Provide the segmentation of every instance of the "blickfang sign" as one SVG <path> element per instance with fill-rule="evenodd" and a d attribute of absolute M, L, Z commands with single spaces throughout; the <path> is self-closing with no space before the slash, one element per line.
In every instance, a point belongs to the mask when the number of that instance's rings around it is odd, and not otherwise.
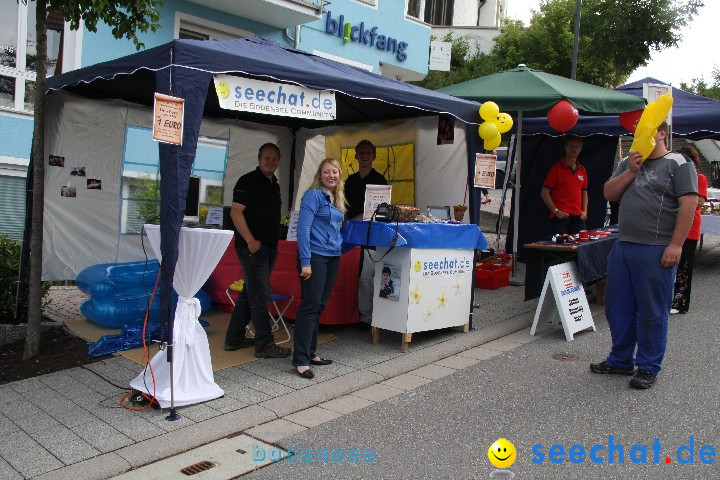
<path fill-rule="evenodd" d="M 348 22 L 346 24 L 344 15 L 339 15 L 338 19 L 332 18 L 332 11 L 327 11 L 326 24 L 326 28 L 325 32 L 330 35 L 335 35 L 343 39 L 343 43 L 355 42 L 361 45 L 365 45 L 395 54 L 397 61 L 404 62 L 407 58 L 406 50 L 409 44 L 404 41 L 399 41 L 395 38 L 379 33 L 377 26 L 370 27 L 366 27 L 365 22 L 360 22 L 359 25 L 354 25 Z"/>
<path fill-rule="evenodd" d="M 334 91 L 319 91 L 294 85 L 263 81 L 222 74 L 216 74 L 213 79 L 220 107 L 225 109 L 291 117 L 321 120 L 334 120 L 336 116 L 336 103 Z"/>

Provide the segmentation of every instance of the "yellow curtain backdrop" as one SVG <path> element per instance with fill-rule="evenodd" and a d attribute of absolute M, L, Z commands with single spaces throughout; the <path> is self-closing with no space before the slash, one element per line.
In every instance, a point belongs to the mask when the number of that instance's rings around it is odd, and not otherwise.
<path fill-rule="evenodd" d="M 358 163 L 355 157 L 355 147 L 360 140 L 368 138 L 376 147 L 376 159 L 373 164 L 373 168 L 383 175 L 392 187 L 392 204 L 398 204 L 415 205 L 415 129 L 401 122 L 391 123 L 375 124 L 365 127 L 361 130 L 347 130 L 325 136 L 326 156 L 340 159 L 343 169 L 343 178 L 347 179 L 349 175 L 357 171 Z"/>
<path fill-rule="evenodd" d="M 376 146 L 376 159 L 373 163 L 373 168 L 384 176 L 392 188 L 392 204 L 398 204 L 415 205 L 414 146 L 411 142 L 410 144 L 383 146 Z M 342 148 L 341 161 L 343 168 L 343 175 L 344 179 L 358 170 L 358 163 L 355 157 L 355 148 Z"/>

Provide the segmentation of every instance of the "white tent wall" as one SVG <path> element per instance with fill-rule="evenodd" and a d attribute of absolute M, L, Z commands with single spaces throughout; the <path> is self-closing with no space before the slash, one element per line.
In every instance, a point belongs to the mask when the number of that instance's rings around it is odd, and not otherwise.
<path fill-rule="evenodd" d="M 57 92 L 48 97 L 46 120 L 46 166 L 43 241 L 43 281 L 74 279 L 77 274 L 89 265 L 145 260 L 140 235 L 120 234 L 122 163 L 127 125 L 152 128 L 152 109 L 118 100 L 92 100 L 65 92 Z M 252 170 L 257 166 L 257 150 L 263 143 L 274 142 L 279 146 L 283 160 L 277 173 L 283 197 L 283 204 L 287 205 L 290 151 L 292 144 L 292 134 L 288 128 L 227 119 L 212 119 L 204 118 L 199 135 L 228 140 L 228 149 L 223 200 L 225 205 L 232 203 L 232 189 L 239 176 Z M 48 166 L 49 154 L 65 157 L 64 167 Z M 86 179 L 98 179 L 102 181 L 102 189 L 86 189 Z M 76 197 L 62 197 L 61 190 L 63 186 L 76 187 Z M 84 167 L 86 176 L 70 176 L 73 167 Z M 155 257 L 145 244 L 148 257 Z"/>
<path fill-rule="evenodd" d="M 465 123 L 456 120 L 454 132 L 454 140 L 453 144 L 437 145 L 438 116 L 431 116 L 411 119 L 397 124 L 378 123 L 360 126 L 335 126 L 316 129 L 300 129 L 297 135 L 296 156 L 303 159 L 297 177 L 297 187 L 293 209 L 299 209 L 300 198 L 310 185 L 320 162 L 327 156 L 339 158 L 342 148 L 353 148 L 361 139 L 368 139 L 377 146 L 383 146 L 404 143 L 414 143 L 415 167 L 415 203 L 424 214 L 428 205 L 453 205 L 462 203 L 467 177 L 467 150 L 465 138 Z"/>
<path fill-rule="evenodd" d="M 258 150 L 261 145 L 271 142 L 277 145 L 281 153 L 281 162 L 276 174 L 280 186 L 282 199 L 283 211 L 288 210 L 289 175 L 292 144 L 292 131 L 285 127 L 230 120 L 214 120 L 210 122 L 204 119 L 201 129 L 201 135 L 214 136 L 205 133 L 203 128 L 207 124 L 219 123 L 228 125 L 230 130 L 228 156 L 224 181 L 223 204 L 229 207 L 232 203 L 233 189 L 239 177 L 255 169 L 258 165 Z"/>

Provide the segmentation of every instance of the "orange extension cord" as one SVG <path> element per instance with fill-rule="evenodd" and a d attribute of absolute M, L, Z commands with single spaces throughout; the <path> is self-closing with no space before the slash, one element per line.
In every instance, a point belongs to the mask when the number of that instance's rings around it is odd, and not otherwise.
<path fill-rule="evenodd" d="M 133 411 L 143 411 L 151 407 L 154 403 L 158 403 L 155 399 L 156 389 L 156 384 L 153 370 L 150 362 L 149 351 L 146 341 L 146 330 L 152 305 L 160 279 L 161 269 L 159 269 L 155 284 L 145 317 L 143 327 L 142 333 L 143 347 L 145 355 L 145 362 L 150 371 L 153 385 L 153 396 L 149 397 L 145 392 L 138 392 L 150 402 L 143 407 L 131 407 L 124 403 L 133 392 L 131 391 L 127 393 L 120 399 L 119 404 L 125 409 Z"/>

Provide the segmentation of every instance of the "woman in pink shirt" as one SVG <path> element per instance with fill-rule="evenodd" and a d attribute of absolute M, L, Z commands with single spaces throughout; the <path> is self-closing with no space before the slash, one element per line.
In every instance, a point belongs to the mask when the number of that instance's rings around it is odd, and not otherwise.
<path fill-rule="evenodd" d="M 686 313 L 689 309 L 692 279 L 692 273 L 695 253 L 700 236 L 701 220 L 700 210 L 707 198 L 708 181 L 705 175 L 698 173 L 698 203 L 691 228 L 683 245 L 682 252 L 676 275 L 673 299 L 670 314 Z M 697 169 L 699 169 L 700 163 L 700 155 L 696 148 L 691 146 L 687 146 L 677 151 L 691 159 Z"/>

